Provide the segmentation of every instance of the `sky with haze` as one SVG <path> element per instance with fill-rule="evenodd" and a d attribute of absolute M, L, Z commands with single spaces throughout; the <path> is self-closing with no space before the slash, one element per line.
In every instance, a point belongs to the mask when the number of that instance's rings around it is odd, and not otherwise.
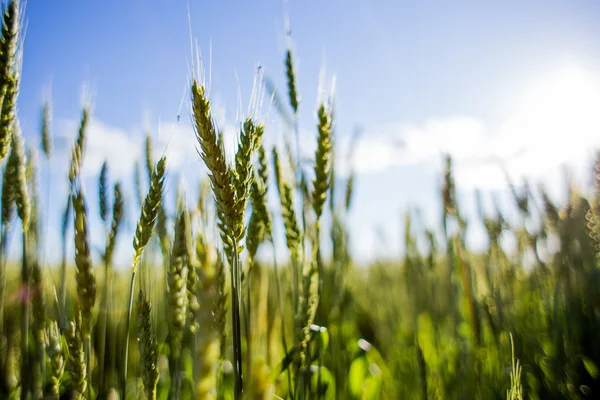
<path fill-rule="evenodd" d="M 359 126 L 362 132 L 352 163 L 357 172 L 356 195 L 350 218 L 354 254 L 363 261 L 400 254 L 402 215 L 407 209 L 419 207 L 424 224 L 439 226 L 442 153 L 449 152 L 455 159 L 459 200 L 469 210 L 474 209 L 474 188 L 481 188 L 492 212 L 491 195 L 498 196 L 502 208 L 512 209 L 500 163 L 518 184 L 525 177 L 544 182 L 558 199 L 564 191 L 563 165 L 569 165 L 582 191 L 590 190 L 591 162 L 600 138 L 600 2 L 588 0 L 562 1 L 421 1 L 331 0 L 327 1 L 155 0 L 54 1 L 28 0 L 22 79 L 18 108 L 23 132 L 28 144 L 38 144 L 42 101 L 52 96 L 55 154 L 51 167 L 39 156 L 43 202 L 50 195 L 47 253 L 51 260 L 59 255 L 60 212 L 66 199 L 68 161 L 84 98 L 92 99 L 94 110 L 84 164 L 85 185 L 93 224 L 92 241 L 100 248 L 104 240 L 97 209 L 97 177 L 103 160 L 108 159 L 112 181 L 124 181 L 128 200 L 128 227 L 118 247 L 119 263 L 124 265 L 130 260 L 132 231 L 138 214 L 132 183 L 135 159 L 143 160 L 144 132 L 151 131 L 155 144 L 155 158 L 166 152 L 170 167 L 167 197 L 173 198 L 180 182 L 187 184 L 189 197 L 195 199 L 197 180 L 207 174 L 196 151 L 188 104 L 192 54 L 189 30 L 211 73 L 211 94 L 217 121 L 226 131 L 234 129 L 248 106 L 257 67 L 285 94 L 284 54 L 287 43 L 284 24 L 288 14 L 301 98 L 300 122 L 303 148 L 309 154 L 316 139 L 316 111 L 321 70 L 336 81 L 336 142 L 341 156 L 348 150 L 353 131 Z M 261 114 L 267 128 L 267 144 L 281 144 L 281 121 L 266 101 Z M 343 174 L 349 163 L 341 160 L 339 169 Z M 481 239 L 474 227 L 472 241 Z"/>

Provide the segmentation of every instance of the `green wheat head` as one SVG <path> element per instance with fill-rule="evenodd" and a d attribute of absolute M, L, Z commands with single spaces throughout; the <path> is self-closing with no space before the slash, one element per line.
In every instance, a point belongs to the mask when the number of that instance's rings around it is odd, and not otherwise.
<path fill-rule="evenodd" d="M 233 253 L 232 244 L 232 235 L 236 230 L 234 225 L 235 217 L 236 192 L 230 171 L 226 161 L 222 140 L 213 121 L 209 100 L 205 95 L 205 87 L 201 86 L 194 80 L 192 87 L 192 108 L 196 137 L 200 146 L 200 154 L 209 171 L 209 176 L 214 195 L 217 212 L 218 223 L 225 250 L 230 258 Z"/>
<path fill-rule="evenodd" d="M 63 338 L 60 332 L 56 321 L 52 321 L 47 324 L 45 339 L 45 350 L 50 362 L 50 383 L 45 392 L 45 396 L 58 398 L 60 391 L 60 383 L 65 367 L 65 354 L 63 342 Z"/>
<path fill-rule="evenodd" d="M 317 220 L 321 216 L 331 180 L 333 138 L 332 131 L 332 122 L 331 115 L 326 108 L 324 104 L 319 107 L 318 114 L 318 136 L 314 167 L 315 173 L 315 177 L 313 181 L 312 201 Z"/>
<path fill-rule="evenodd" d="M 104 161 L 102 165 L 99 177 L 98 187 L 99 191 L 98 193 L 99 197 L 99 208 L 100 216 L 103 222 L 106 223 L 108 222 L 108 205 L 109 201 L 108 196 L 108 168 L 107 161 Z"/>
<path fill-rule="evenodd" d="M 125 214 L 125 204 L 120 183 L 116 183 L 114 186 L 114 192 L 113 196 L 114 200 L 112 212 L 112 220 L 106 243 L 106 247 L 104 257 L 104 261 L 108 266 L 112 265 L 112 262 L 118 234 L 121 228 Z"/>
<path fill-rule="evenodd" d="M 134 273 L 140 261 L 142 252 L 150 239 L 162 201 L 162 196 L 164 188 L 164 182 L 166 175 L 166 158 L 162 157 L 157 163 L 153 172 L 148 193 L 144 201 L 139 220 L 137 225 L 133 243 L 134 252 L 133 265 Z"/>
<path fill-rule="evenodd" d="M 84 395 L 87 385 L 87 375 L 85 358 L 80 322 L 77 323 L 70 321 L 64 334 L 65 334 L 68 352 L 68 357 L 66 366 L 66 370 L 69 374 L 71 378 L 71 394 L 72 398 L 77 400 L 84 399 Z"/>
<path fill-rule="evenodd" d="M 0 120 L 0 161 L 4 159 L 7 153 L 11 138 L 16 112 L 16 101 L 18 94 L 19 79 L 16 62 L 16 58 L 19 40 L 20 26 L 20 6 L 18 0 L 11 0 L 8 4 L 3 15 L 2 28 L 2 38 L 0 38 L 0 97 L 2 102 Z"/>
<path fill-rule="evenodd" d="M 92 266 L 90 247 L 89 231 L 86 206 L 82 189 L 80 187 L 76 192 L 72 194 L 73 208 L 75 217 L 74 222 L 75 263 L 76 267 L 77 294 L 83 322 L 82 329 L 85 337 L 90 334 L 92 312 L 96 299 L 96 281 Z"/>
<path fill-rule="evenodd" d="M 285 61 L 285 65 L 287 81 L 290 104 L 294 113 L 297 114 L 299 106 L 300 98 L 297 89 L 296 77 L 294 69 L 292 54 L 291 50 L 288 49 L 286 52 Z"/>
<path fill-rule="evenodd" d="M 293 258 L 297 256 L 299 251 L 300 238 L 301 234 L 295 209 L 293 197 L 293 190 L 289 183 L 283 179 L 278 153 L 274 147 L 272 152 L 273 162 L 276 180 L 278 190 L 281 204 L 281 210 L 285 228 L 286 243 L 288 248 L 292 254 Z"/>
<path fill-rule="evenodd" d="M 83 160 L 83 155 L 85 146 L 87 126 L 89 121 L 90 114 L 90 110 L 88 108 L 84 108 L 83 110 L 79 128 L 77 138 L 72 150 L 71 159 L 71 164 L 69 172 L 69 180 L 72 186 L 75 178 L 80 172 Z"/>
<path fill-rule="evenodd" d="M 51 105 L 50 101 L 43 103 L 42 110 L 42 117 L 41 140 L 41 146 L 44 153 L 47 159 L 49 160 L 52 158 L 53 148 L 51 127 L 52 123 L 52 114 Z"/>
<path fill-rule="evenodd" d="M 9 164 L 11 169 L 14 168 L 14 180 L 13 184 L 14 190 L 14 197 L 18 215 L 22 222 L 24 232 L 28 231 L 31 210 L 30 205 L 30 201 L 27 188 L 26 171 L 26 164 L 23 141 L 20 135 L 20 131 L 17 126 L 13 133 L 13 136 L 11 152 L 7 164 Z"/>

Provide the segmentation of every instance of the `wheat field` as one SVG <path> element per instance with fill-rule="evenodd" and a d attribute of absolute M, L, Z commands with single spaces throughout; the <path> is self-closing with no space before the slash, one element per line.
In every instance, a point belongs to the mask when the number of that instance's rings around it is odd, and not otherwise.
<path fill-rule="evenodd" d="M 125 197 L 122 183 L 111 181 L 109 158 L 98 173 L 99 194 L 86 192 L 81 172 L 86 160 L 86 133 L 93 115 L 90 105 L 83 106 L 69 164 L 69 194 L 62 201 L 62 263 L 51 266 L 44 258 L 45 197 L 38 192 L 40 175 L 35 154 L 53 162 L 52 103 L 42 105 L 39 138 L 25 141 L 19 129 L 18 102 L 23 46 L 22 3 L 11 0 L 4 7 L 0 45 L 0 162 L 2 174 L 0 253 L 0 399 L 12 399 L 564 399 L 600 398 L 600 157 L 589 169 L 597 187 L 582 191 L 568 181 L 565 202 L 559 205 L 541 186 L 511 187 L 514 201 L 510 210 L 480 208 L 478 220 L 467 220 L 457 198 L 451 157 L 446 155 L 439 201 L 444 213 L 439 226 L 423 228 L 408 211 L 404 220 L 404 252 L 402 258 L 363 265 L 353 259 L 349 225 L 353 213 L 354 174 L 336 175 L 336 124 L 334 91 L 314 103 L 316 149 L 309 164 L 300 159 L 298 116 L 300 104 L 293 50 L 288 49 L 281 65 L 288 86 L 283 94 L 257 79 L 248 114 L 239 124 L 236 153 L 229 157 L 211 107 L 210 88 L 200 67 L 189 83 L 189 108 L 197 143 L 199 165 L 207 168 L 193 193 L 177 192 L 176 208 L 166 208 L 170 159 L 154 159 L 152 137 L 145 138 L 146 176 L 138 176 L 139 201 Z M 263 140 L 265 125 L 259 106 L 267 96 L 283 116 L 290 116 L 282 147 L 267 148 Z M 97 200 L 105 235 L 99 261 L 92 257 L 90 218 L 87 205 Z M 475 225 L 486 229 L 486 251 L 471 250 L 465 235 Z M 121 241 L 131 247 L 131 262 L 128 269 L 114 269 L 115 246 Z M 126 210 L 135 210 L 136 229 L 132 238 L 123 231 Z M 275 237 L 285 237 L 286 253 L 276 254 Z M 509 223 L 506 214 L 518 214 L 519 223 Z M 19 258 L 8 257 L 11 249 L 18 248 Z M 504 245 L 508 236 L 516 246 Z M 277 208 L 268 198 L 277 198 Z"/>

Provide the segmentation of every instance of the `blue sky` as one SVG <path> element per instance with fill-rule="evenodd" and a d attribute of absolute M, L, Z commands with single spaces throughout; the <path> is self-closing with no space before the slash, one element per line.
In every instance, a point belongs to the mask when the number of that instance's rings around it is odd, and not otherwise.
<path fill-rule="evenodd" d="M 596 1 L 441 1 L 419 2 L 391 1 L 170 1 L 54 1 L 28 1 L 26 13 L 27 23 L 19 112 L 23 130 L 29 144 L 39 140 L 40 104 L 50 91 L 53 103 L 56 158 L 50 170 L 42 161 L 41 180 L 52 183 L 49 232 L 58 233 L 59 205 L 64 204 L 66 162 L 58 160 L 67 156 L 81 110 L 83 85 L 91 87 L 95 116 L 86 156 L 86 184 L 91 212 L 97 216 L 95 176 L 106 157 L 115 177 L 130 183 L 133 165 L 125 158 L 141 156 L 144 129 L 153 131 L 158 155 L 166 149 L 171 158 L 170 197 L 182 178 L 190 185 L 205 173 L 194 149 L 186 96 L 180 122 L 176 123 L 191 64 L 188 4 L 193 36 L 203 54 L 205 67 L 212 46 L 212 96 L 222 125 L 235 126 L 239 92 L 245 108 L 249 101 L 256 65 L 282 89 L 285 83 L 282 63 L 285 49 L 284 14 L 289 15 L 302 99 L 300 121 L 307 149 L 313 141 L 319 72 L 325 64 L 328 76 L 336 75 L 337 111 L 336 139 L 343 154 L 355 126 L 361 126 L 364 132 L 352 163 L 359 173 L 351 225 L 357 256 L 363 259 L 398 254 L 402 211 L 418 205 L 429 225 L 438 222 L 441 151 L 455 155 L 460 195 L 467 207 L 471 205 L 473 189 L 478 186 L 491 193 L 505 193 L 505 182 L 494 159 L 502 159 L 517 182 L 525 175 L 545 182 L 557 194 L 563 178 L 559 168 L 564 163 L 572 165 L 583 186 L 590 178 L 583 172 L 600 137 L 600 6 Z M 263 106 L 271 144 L 277 142 L 279 124 L 275 114 Z M 118 249 L 122 263 L 128 262 L 131 240 L 124 236 Z M 132 190 L 128 187 L 131 227 L 137 217 Z M 93 241 L 100 246 L 104 238 L 96 217 Z M 49 235 L 49 257 L 56 255 L 57 235 Z M 377 239 L 376 228 L 386 233 L 386 244 Z"/>

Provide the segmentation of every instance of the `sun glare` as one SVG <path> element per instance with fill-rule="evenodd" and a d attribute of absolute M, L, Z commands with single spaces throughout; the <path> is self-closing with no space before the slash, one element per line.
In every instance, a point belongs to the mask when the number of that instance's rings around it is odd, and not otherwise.
<path fill-rule="evenodd" d="M 539 175 L 552 168 L 567 162 L 577 161 L 586 156 L 590 149 L 600 143 L 598 132 L 600 131 L 600 83 L 597 77 L 583 68 L 572 66 L 558 69 L 554 72 L 542 77 L 532 85 L 526 85 L 522 95 L 516 103 L 514 116 L 508 119 L 502 127 L 495 149 L 499 157 L 508 157 L 521 151 L 521 156 L 512 162 L 512 170 L 519 174 Z"/>

